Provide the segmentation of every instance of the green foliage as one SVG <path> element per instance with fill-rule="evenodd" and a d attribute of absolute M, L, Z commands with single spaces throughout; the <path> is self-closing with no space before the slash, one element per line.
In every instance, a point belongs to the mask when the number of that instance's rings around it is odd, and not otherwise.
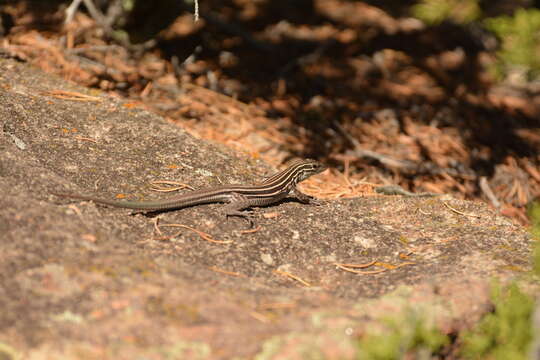
<path fill-rule="evenodd" d="M 383 334 L 379 335 L 369 335 L 362 338 L 359 343 L 358 360 L 390 360 L 403 358 L 406 353 L 420 354 L 421 353 L 429 355 L 435 352 L 448 343 L 448 338 L 437 330 L 426 326 L 425 322 L 415 314 L 411 313 L 402 321 L 389 320 L 387 325 L 391 329 Z"/>
<path fill-rule="evenodd" d="M 481 14 L 480 8 L 478 4 L 478 0 L 422 0 L 411 8 L 413 15 L 428 24 L 438 24 L 447 19 L 459 24 L 465 24 L 476 20 Z"/>
<path fill-rule="evenodd" d="M 524 80 L 532 80 L 540 76 L 540 9 L 526 9 L 520 8 L 511 16 L 503 16 L 485 19 L 482 23 L 486 29 L 493 32 L 500 40 L 500 49 L 497 54 L 498 60 L 494 68 L 500 77 L 510 73 L 523 74 Z M 479 0 L 420 0 L 418 4 L 414 5 L 411 9 L 414 16 L 431 25 L 435 25 L 447 20 L 460 24 L 465 24 L 477 20 L 481 15 L 481 10 L 479 6 Z"/>
<path fill-rule="evenodd" d="M 531 318 L 534 308 L 534 302 L 532 298 L 521 292 L 517 285 L 515 283 L 502 291 L 500 285 L 494 286 L 492 297 L 496 311 L 484 317 L 478 325 L 471 331 L 463 335 L 464 344 L 462 352 L 466 358 L 475 359 L 526 359 L 528 348 L 532 338 Z"/>
<path fill-rule="evenodd" d="M 534 240 L 535 240 L 533 264 L 533 270 L 535 275 L 540 276 L 540 201 L 534 201 L 529 204 L 527 213 L 529 218 L 531 222 L 531 234 Z"/>
<path fill-rule="evenodd" d="M 486 28 L 493 32 L 501 39 L 501 48 L 498 54 L 500 60 L 499 65 L 501 71 L 506 72 L 510 66 L 519 66 L 523 67 L 528 75 L 533 78 L 540 75 L 540 10 L 534 9 L 518 9 L 513 16 L 503 16 L 487 19 L 484 21 Z"/>
<path fill-rule="evenodd" d="M 135 6 L 135 0 L 123 0 L 122 2 L 122 6 L 123 10 L 128 12 L 133 10 L 133 9 Z"/>

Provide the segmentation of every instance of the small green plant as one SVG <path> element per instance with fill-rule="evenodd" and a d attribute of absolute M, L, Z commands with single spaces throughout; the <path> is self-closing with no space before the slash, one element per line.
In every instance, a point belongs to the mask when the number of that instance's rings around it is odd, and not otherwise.
<path fill-rule="evenodd" d="M 520 76 L 513 76 L 512 79 L 519 79 L 523 82 L 537 79 L 540 75 L 540 10 L 532 8 L 528 9 L 519 8 L 510 16 L 502 16 L 484 19 L 482 23 L 485 28 L 495 34 L 500 40 L 500 48 L 497 54 L 497 62 L 492 68 L 499 79 L 511 74 Z M 420 0 L 417 4 L 411 7 L 412 15 L 430 25 L 435 25 L 445 21 L 451 21 L 457 24 L 466 24 L 478 20 L 482 14 L 478 0 Z"/>
<path fill-rule="evenodd" d="M 540 277 L 540 201 L 534 201 L 529 204 L 527 213 L 529 218 L 531 222 L 531 234 L 535 244 L 534 248 L 533 269 L 535 275 Z"/>
<path fill-rule="evenodd" d="M 502 16 L 494 18 L 486 19 L 484 23 L 487 29 L 495 33 L 499 38 L 501 42 L 500 49 L 498 53 L 499 60 L 498 69 L 499 73 L 506 73 L 514 67 L 521 68 L 530 80 L 540 75 L 540 10 L 534 9 L 518 9 L 513 16 Z"/>
<path fill-rule="evenodd" d="M 530 343 L 532 339 L 531 317 L 534 309 L 534 302 L 532 298 L 522 292 L 515 283 L 504 289 L 499 285 L 494 285 L 492 296 L 495 308 L 494 312 L 485 316 L 473 330 L 464 334 L 463 339 L 464 344 L 462 354 L 468 359 L 526 359 Z"/>
<path fill-rule="evenodd" d="M 422 0 L 411 8 L 414 16 L 428 24 L 433 25 L 438 24 L 446 20 L 451 20 L 456 23 L 461 24 L 465 24 L 476 20 L 481 14 L 480 8 L 478 4 L 478 0 Z"/>
<path fill-rule="evenodd" d="M 388 320 L 389 331 L 379 335 L 367 335 L 360 340 L 359 345 L 358 360 L 388 360 L 401 359 L 407 354 L 424 354 L 429 355 L 435 353 L 449 342 L 448 338 L 438 330 L 427 326 L 425 322 L 418 316 L 411 312 L 402 321 Z"/>

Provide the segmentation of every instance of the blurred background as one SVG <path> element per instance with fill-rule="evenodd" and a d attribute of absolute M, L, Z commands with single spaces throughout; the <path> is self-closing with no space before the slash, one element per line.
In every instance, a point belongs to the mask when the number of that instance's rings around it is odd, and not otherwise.
<path fill-rule="evenodd" d="M 481 199 L 502 214 L 524 225 L 531 224 L 526 211 L 540 195 L 540 1 L 422 0 L 418 1 L 276 0 L 166 0 L 156 1 L 128 0 L 16 1 L 0 0 L 0 56 L 14 58 L 83 85 L 118 96 L 160 114 L 199 137 L 226 144 L 254 158 L 261 158 L 277 165 L 293 157 L 318 158 L 334 167 L 324 180 L 310 186 L 322 197 L 379 196 L 372 189 L 394 183 L 411 192 L 445 193 L 468 200 Z"/>

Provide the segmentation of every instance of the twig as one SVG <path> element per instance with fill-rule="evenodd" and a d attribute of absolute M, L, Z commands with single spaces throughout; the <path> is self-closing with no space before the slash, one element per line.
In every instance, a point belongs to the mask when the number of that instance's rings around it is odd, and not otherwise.
<path fill-rule="evenodd" d="M 389 185 L 387 186 L 381 186 L 374 188 L 375 192 L 386 195 L 399 195 L 407 197 L 434 197 L 443 195 L 445 194 L 440 194 L 428 192 L 416 193 L 410 192 L 397 185 Z"/>
<path fill-rule="evenodd" d="M 334 125 L 345 138 L 354 146 L 354 150 L 350 150 L 347 152 L 358 157 L 371 159 L 376 160 L 385 165 L 396 168 L 404 168 L 408 170 L 412 170 L 416 168 L 416 164 L 410 161 L 401 160 L 397 160 L 385 155 L 380 154 L 369 150 L 364 150 L 358 140 L 348 133 L 342 126 L 339 122 L 333 121 Z"/>
<path fill-rule="evenodd" d="M 378 261 L 376 260 L 371 261 L 371 262 L 363 264 L 347 264 L 335 263 L 334 265 L 338 266 L 339 267 L 358 268 L 365 268 L 369 267 L 373 265 Z"/>
<path fill-rule="evenodd" d="M 354 270 L 351 268 L 336 263 L 335 265 L 340 269 L 353 273 L 357 274 L 368 275 L 381 273 L 387 271 L 387 269 L 383 269 L 370 271 L 366 271 Z"/>
<path fill-rule="evenodd" d="M 173 181 L 161 180 L 157 180 L 150 183 L 154 186 L 151 189 L 154 191 L 161 192 L 171 192 L 186 189 L 194 190 L 192 186 L 182 183 Z M 157 184 L 176 185 L 176 187 L 169 188 L 163 187 L 155 186 Z"/>
<path fill-rule="evenodd" d="M 110 26 L 107 22 L 105 17 L 101 12 L 94 4 L 91 0 L 81 0 L 84 2 L 85 6 L 93 19 L 100 25 L 101 25 L 108 34 L 112 34 L 112 29 Z"/>
<path fill-rule="evenodd" d="M 445 202 L 443 201 L 442 203 L 448 208 L 452 211 L 458 214 L 465 216 L 472 217 L 481 218 L 481 216 L 479 215 L 474 214 L 470 214 L 464 213 L 454 208 L 453 208 Z"/>
<path fill-rule="evenodd" d="M 261 228 L 261 227 L 259 224 L 256 228 L 243 230 L 240 231 L 240 234 L 248 234 L 258 232 Z"/>
<path fill-rule="evenodd" d="M 312 285 L 306 281 L 297 276 L 294 275 L 288 272 L 279 270 L 275 269 L 277 270 L 272 271 L 276 274 L 290 278 L 299 282 L 305 286 L 307 287 L 311 287 Z"/>
<path fill-rule="evenodd" d="M 64 24 L 70 24 L 73 19 L 75 13 L 80 5 L 80 3 L 83 1 L 81 0 L 73 0 L 73 1 L 68 7 L 65 11 L 65 17 Z"/>
<path fill-rule="evenodd" d="M 480 177 L 479 186 L 486 196 L 491 202 L 494 207 L 494 208 L 499 209 L 501 205 L 494 193 L 493 193 L 485 176 L 481 176 L 483 177 Z"/>
<path fill-rule="evenodd" d="M 409 171 L 414 171 L 417 167 L 415 163 L 411 161 L 405 160 L 400 160 L 392 158 L 386 155 L 380 154 L 376 152 L 359 148 L 354 148 L 356 149 L 347 151 L 347 154 L 355 155 L 361 158 L 365 158 L 374 160 L 378 161 L 384 165 L 395 168 L 403 169 Z"/>
<path fill-rule="evenodd" d="M 71 100 L 76 101 L 88 101 L 101 102 L 102 100 L 101 98 L 87 95 L 82 93 L 69 91 L 59 90 L 53 90 L 51 91 L 47 91 L 42 94 L 52 96 L 59 99 Z"/>
<path fill-rule="evenodd" d="M 339 131 L 354 147 L 354 149 L 346 151 L 346 155 L 351 155 L 357 157 L 375 160 L 388 167 L 400 169 L 409 173 L 421 174 L 440 175 L 448 174 L 452 176 L 467 179 L 475 179 L 474 172 L 470 169 L 467 168 L 462 171 L 457 170 L 453 168 L 442 168 L 432 162 L 428 161 L 417 163 L 407 160 L 400 160 L 372 151 L 363 149 L 360 143 L 343 128 L 340 123 L 334 120 L 333 124 Z"/>
<path fill-rule="evenodd" d="M 378 262 L 375 263 L 376 266 L 379 266 L 385 268 L 389 270 L 393 270 L 404 266 L 410 265 L 414 265 L 417 263 L 413 262 L 409 261 L 410 262 L 404 262 L 397 265 L 393 265 L 388 263 Z"/>
<path fill-rule="evenodd" d="M 161 230 L 160 228 L 159 230 L 159 219 L 160 219 L 159 217 L 155 217 L 154 224 L 154 228 L 156 232 L 160 235 L 164 235 L 163 234 Z"/>
<path fill-rule="evenodd" d="M 141 44 L 134 45 L 130 43 L 129 39 L 123 36 L 116 34 L 112 26 L 116 18 L 121 15 L 122 11 L 121 1 L 117 0 L 113 1 L 109 6 L 106 16 L 96 7 L 92 0 L 74 0 L 73 2 L 66 11 L 66 24 L 72 21 L 75 12 L 79 7 L 81 2 L 83 2 L 93 20 L 102 27 L 105 34 L 110 38 L 116 41 L 128 49 L 139 52 L 146 50 L 155 46 L 157 42 L 153 39 Z"/>
<path fill-rule="evenodd" d="M 345 264 L 335 263 L 334 265 L 340 269 L 353 273 L 357 274 L 366 275 L 376 274 L 384 272 L 388 270 L 393 270 L 403 266 L 412 265 L 416 264 L 413 262 L 405 262 L 397 265 L 393 265 L 385 263 L 379 262 L 376 260 L 373 261 L 368 263 L 362 264 Z M 359 268 L 366 268 L 373 265 L 383 267 L 383 269 L 369 271 L 353 270 Z"/>
<path fill-rule="evenodd" d="M 250 311 L 249 314 L 257 320 L 261 321 L 263 323 L 267 323 L 271 320 L 266 316 L 264 315 L 254 311 Z"/>
<path fill-rule="evenodd" d="M 194 0 L 194 22 L 197 22 L 199 19 L 199 7 L 198 0 Z"/>
<path fill-rule="evenodd" d="M 209 269 L 215 272 L 221 273 L 232 276 L 237 277 L 247 278 L 247 276 L 243 274 L 235 272 L 224 270 L 213 266 L 208 268 Z"/>
<path fill-rule="evenodd" d="M 540 183 L 540 173 L 534 166 L 530 164 L 528 160 L 523 162 L 523 166 L 530 176 L 534 178 L 536 181 Z"/>
<path fill-rule="evenodd" d="M 111 25 L 115 23 L 117 19 L 123 15 L 124 11 L 124 9 L 123 4 L 124 0 L 112 0 L 114 1 L 109 1 L 109 4 L 106 13 L 105 18 L 107 22 L 107 23 Z"/>

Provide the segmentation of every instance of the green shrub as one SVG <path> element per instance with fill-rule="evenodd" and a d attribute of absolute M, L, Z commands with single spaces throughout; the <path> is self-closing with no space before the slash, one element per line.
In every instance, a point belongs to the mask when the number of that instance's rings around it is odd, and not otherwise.
<path fill-rule="evenodd" d="M 475 328 L 463 335 L 464 346 L 461 353 L 467 358 L 474 359 L 526 359 L 528 350 L 532 337 L 531 319 L 534 308 L 534 302 L 531 297 L 521 292 L 516 283 L 503 290 L 499 285 L 494 286 L 492 297 L 495 308 L 494 312 L 485 316 Z"/>
<path fill-rule="evenodd" d="M 540 276 L 540 201 L 534 201 L 529 204 L 527 213 L 529 218 L 531 222 L 531 235 L 535 242 L 534 249 L 533 269 L 536 276 Z"/>
<path fill-rule="evenodd" d="M 389 320 L 387 325 L 390 329 L 381 335 L 367 335 L 360 340 L 359 345 L 358 360 L 388 360 L 401 359 L 407 354 L 425 354 L 424 357 L 437 352 L 442 347 L 448 343 L 448 338 L 438 330 L 427 326 L 425 322 L 418 316 L 411 311 L 402 321 L 393 320 Z"/>
<path fill-rule="evenodd" d="M 480 9 L 478 4 L 478 0 L 422 0 L 411 8 L 413 15 L 428 24 L 438 24 L 445 20 L 451 20 L 456 23 L 461 24 L 465 24 L 475 20 L 480 16 Z"/>
<path fill-rule="evenodd" d="M 499 62 L 499 71 L 506 73 L 514 67 L 521 67 L 529 79 L 535 78 L 540 75 L 540 10 L 534 9 L 518 9 L 513 16 L 503 16 L 486 19 L 484 23 L 487 29 L 495 33 L 499 38 L 501 42 L 498 54 Z"/>

